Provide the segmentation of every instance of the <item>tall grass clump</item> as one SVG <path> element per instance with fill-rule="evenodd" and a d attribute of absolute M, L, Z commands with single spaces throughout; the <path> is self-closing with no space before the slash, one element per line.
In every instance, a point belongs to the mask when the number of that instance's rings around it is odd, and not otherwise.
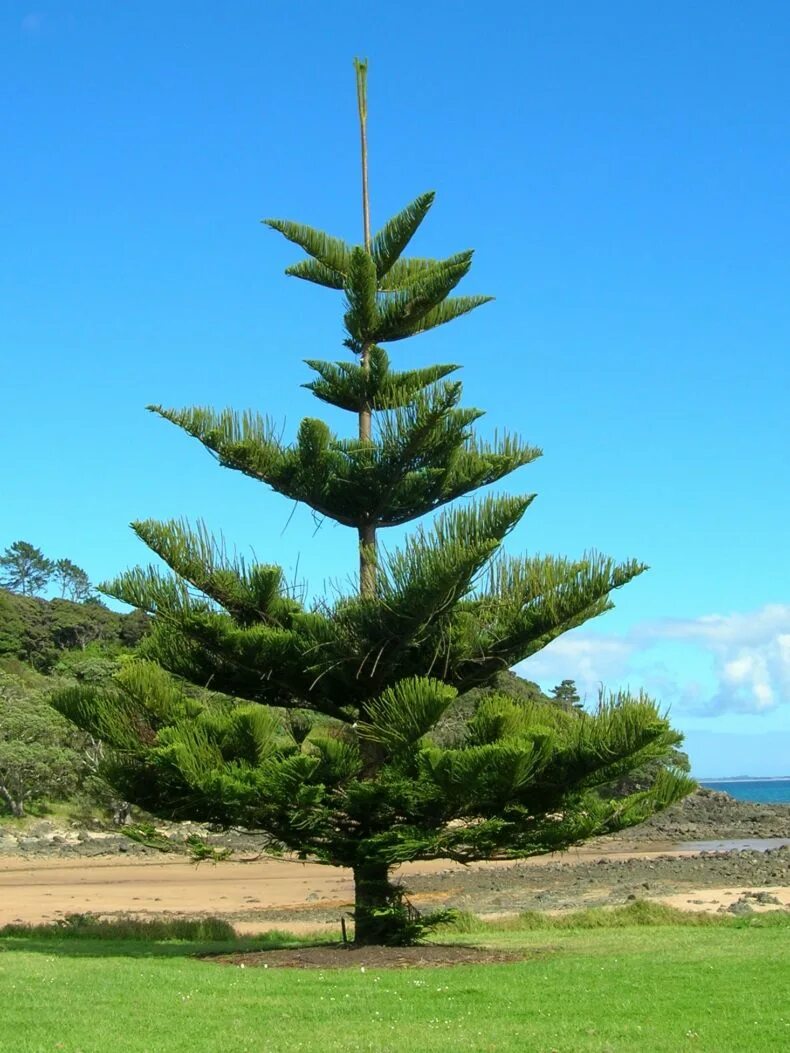
<path fill-rule="evenodd" d="M 728 913 L 690 912 L 654 902 L 638 900 L 625 905 L 611 908 L 598 907 L 560 914 L 549 914 L 530 910 L 507 918 L 487 919 L 468 912 L 457 912 L 454 918 L 441 927 L 443 933 L 469 934 L 491 932 L 515 932 L 539 930 L 581 930 L 657 926 L 705 927 L 720 926 L 790 927 L 790 911 L 773 911 L 742 916 L 734 916 Z"/>
<path fill-rule="evenodd" d="M 25 938 L 35 937 L 69 939 L 75 938 L 159 942 L 177 941 L 204 942 L 234 941 L 239 937 L 231 923 L 217 917 L 149 919 L 126 915 L 110 918 L 104 918 L 88 913 L 67 915 L 60 921 L 41 925 L 9 924 L 0 928 L 0 937 Z"/>

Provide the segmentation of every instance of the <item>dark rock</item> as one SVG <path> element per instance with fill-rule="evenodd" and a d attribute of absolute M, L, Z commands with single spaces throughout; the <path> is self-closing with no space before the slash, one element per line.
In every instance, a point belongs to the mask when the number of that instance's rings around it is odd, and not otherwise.
<path fill-rule="evenodd" d="M 727 912 L 737 916 L 742 916 L 751 914 L 754 912 L 752 907 L 745 899 L 741 898 L 733 903 L 725 909 Z"/>
<path fill-rule="evenodd" d="M 756 902 L 762 904 L 781 905 L 782 901 L 774 895 L 765 891 L 758 891 L 754 892 L 745 892 L 741 898 L 751 898 Z"/>

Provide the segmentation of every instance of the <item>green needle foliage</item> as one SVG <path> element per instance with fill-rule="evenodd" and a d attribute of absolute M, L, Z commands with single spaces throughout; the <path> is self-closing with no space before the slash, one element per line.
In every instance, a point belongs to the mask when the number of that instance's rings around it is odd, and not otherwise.
<path fill-rule="evenodd" d="M 357 246 L 298 223 L 273 218 L 266 223 L 308 253 L 287 273 L 343 294 L 348 362 L 307 361 L 317 377 L 307 386 L 317 398 L 357 416 L 357 435 L 338 437 L 319 419 L 306 418 L 289 444 L 267 417 L 229 410 L 149 408 L 207 446 L 221 463 L 358 532 L 360 548 L 360 593 L 305 604 L 289 589 L 279 566 L 248 563 L 230 554 L 200 523 L 137 521 L 133 530 L 169 569 L 137 568 L 102 586 L 105 592 L 153 616 L 139 662 L 125 665 L 112 687 L 78 687 L 57 694 L 55 707 L 107 745 L 105 775 L 118 794 L 160 817 L 202 820 L 260 831 L 269 846 L 354 870 L 356 941 L 409 942 L 422 931 L 389 872 L 404 861 L 444 858 L 465 861 L 543 854 L 640 821 L 691 790 L 691 781 L 659 764 L 649 788 L 611 801 L 599 790 L 651 761 L 663 759 L 681 739 L 652 701 L 640 695 L 604 698 L 595 713 L 568 712 L 557 706 L 489 694 L 449 741 L 432 736 L 458 694 L 486 684 L 566 631 L 611 608 L 610 594 L 646 569 L 636 561 L 617 562 L 592 552 L 579 559 L 505 556 L 501 545 L 525 513 L 533 496 L 487 496 L 454 509 L 444 507 L 532 462 L 541 452 L 508 433 L 483 442 L 472 429 L 481 411 L 463 408 L 454 364 L 398 371 L 382 346 L 426 332 L 478 307 L 489 297 L 451 295 L 471 266 L 471 251 L 438 260 L 403 256 L 434 200 L 424 193 L 371 237 L 367 202 L 364 65 L 359 64 L 365 240 Z M 379 552 L 377 532 L 439 510 L 396 551 Z M 185 692 L 181 682 L 212 687 L 214 701 Z"/>

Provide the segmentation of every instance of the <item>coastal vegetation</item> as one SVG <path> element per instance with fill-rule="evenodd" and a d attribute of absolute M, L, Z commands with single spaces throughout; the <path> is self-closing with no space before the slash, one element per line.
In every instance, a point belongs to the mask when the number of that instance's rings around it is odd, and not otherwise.
<path fill-rule="evenodd" d="M 151 411 L 201 443 L 221 464 L 354 531 L 360 546 L 356 593 L 311 598 L 288 582 L 281 567 L 236 557 L 202 523 L 137 521 L 132 529 L 162 563 L 132 569 L 102 586 L 103 591 L 151 616 L 150 630 L 141 643 L 141 660 L 123 665 L 110 683 L 76 685 L 55 693 L 53 705 L 76 726 L 104 745 L 101 773 L 117 794 L 161 818 L 194 820 L 257 831 L 268 848 L 354 871 L 355 938 L 358 943 L 411 944 L 440 919 L 417 915 L 389 871 L 407 860 L 521 858 L 562 848 L 639 822 L 689 793 L 695 784 L 666 761 L 681 740 L 655 702 L 643 694 L 604 696 L 595 710 L 579 712 L 562 684 L 558 704 L 491 694 L 449 736 L 436 734 L 460 693 L 490 686 L 496 677 L 563 634 L 612 608 L 611 594 L 647 569 L 640 562 L 587 553 L 578 558 L 508 555 L 502 547 L 528 509 L 535 495 L 499 493 L 449 507 L 532 463 L 542 452 L 506 430 L 486 441 L 473 429 L 482 411 L 464 407 L 456 363 L 397 370 L 387 349 L 477 311 L 491 296 L 453 294 L 472 266 L 471 250 L 440 259 L 404 255 L 435 201 L 433 192 L 422 193 L 373 234 L 368 200 L 366 63 L 356 62 L 362 162 L 363 239 L 355 244 L 287 219 L 264 221 L 307 254 L 286 273 L 343 296 L 346 361 L 306 360 L 314 378 L 306 385 L 316 398 L 350 415 L 355 435 L 336 435 L 321 419 L 305 418 L 292 443 L 260 412 L 150 406 Z M 411 533 L 401 548 L 384 550 L 380 534 L 429 515 L 432 523 Z M 615 796 L 601 791 L 651 763 L 656 767 L 646 784 Z M 199 698 L 184 685 L 216 692 Z"/>
<path fill-rule="evenodd" d="M 110 610 L 92 595 L 80 601 L 58 598 L 47 599 L 31 594 L 30 578 L 22 576 L 13 581 L 16 591 L 0 589 L 0 813 L 20 818 L 28 811 L 40 812 L 55 802 L 70 802 L 76 812 L 111 807 L 112 796 L 97 775 L 102 750 L 98 741 L 75 728 L 48 704 L 53 690 L 78 683 L 101 683 L 113 678 L 147 630 L 147 618 L 140 612 L 121 614 Z M 73 566 L 67 559 L 58 563 Z"/>
<path fill-rule="evenodd" d="M 132 659 L 149 626 L 149 618 L 138 609 L 125 614 L 109 609 L 93 595 L 89 602 L 36 596 L 0 588 L 0 816 L 44 815 L 60 804 L 73 819 L 88 818 L 110 821 L 131 814 L 99 774 L 101 747 L 99 741 L 73 727 L 48 704 L 52 692 L 68 686 L 110 684 L 126 662 Z M 568 712 L 580 712 L 573 681 L 565 680 L 547 695 L 535 683 L 507 670 L 497 673 L 488 685 L 458 695 L 432 731 L 434 739 L 443 746 L 457 740 L 482 702 L 494 696 L 510 698 L 515 704 L 553 704 Z M 277 709 L 280 734 L 290 734 L 302 722 L 306 731 L 330 728 L 332 723 L 321 716 Z M 655 763 L 633 774 L 634 785 L 649 785 L 655 777 Z M 675 749 L 666 761 L 688 772 L 688 758 Z M 192 688 L 197 697 L 211 698 L 211 694 Z M 617 795 L 618 787 L 607 787 L 607 793 Z M 137 810 L 137 818 L 146 818 L 146 813 Z"/>
<path fill-rule="evenodd" d="M 149 617 L 137 609 L 125 614 L 107 608 L 91 589 L 90 600 L 79 601 L 31 595 L 29 587 L 16 580 L 14 590 L 0 588 L 0 816 L 45 815 L 55 804 L 65 804 L 73 818 L 92 816 L 109 820 L 118 815 L 118 799 L 99 774 L 100 742 L 76 728 L 48 704 L 53 692 L 68 686 L 110 684 L 126 662 L 132 659 L 149 626 Z M 504 670 L 485 689 L 477 688 L 457 697 L 435 731 L 439 741 L 451 740 L 485 697 L 495 692 L 518 700 L 545 703 L 550 701 L 537 684 Z M 280 733 L 288 734 L 305 715 L 279 709 Z M 210 698 L 211 694 L 194 688 L 195 695 Z M 315 730 L 323 726 L 319 715 Z"/>

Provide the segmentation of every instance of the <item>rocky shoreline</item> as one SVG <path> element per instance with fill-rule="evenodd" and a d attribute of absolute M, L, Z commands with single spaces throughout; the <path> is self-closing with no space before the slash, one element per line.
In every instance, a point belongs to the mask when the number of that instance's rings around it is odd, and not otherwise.
<path fill-rule="evenodd" d="M 418 906 L 421 900 L 426 904 L 447 884 L 457 886 L 448 893 L 444 905 L 481 914 L 574 909 L 622 904 L 634 899 L 654 899 L 705 888 L 790 886 L 790 846 L 766 851 L 704 853 L 687 857 L 666 855 L 637 858 L 587 860 L 552 862 L 536 868 L 521 864 L 495 871 L 474 869 L 460 875 L 454 874 L 416 875 L 409 878 L 409 887 Z"/>
<path fill-rule="evenodd" d="M 600 844 L 625 842 L 647 846 L 653 843 L 730 839 L 758 838 L 763 839 L 790 838 L 790 804 L 768 804 L 740 801 L 723 792 L 700 787 L 698 791 L 639 826 L 599 840 Z"/>
<path fill-rule="evenodd" d="M 790 805 L 769 805 L 738 801 L 727 794 L 704 788 L 639 826 L 589 842 L 584 848 L 607 852 L 652 850 L 670 847 L 680 842 L 756 838 L 761 839 L 790 838 Z M 0 855 L 34 858 L 92 858 L 109 856 L 160 857 L 161 850 L 133 840 L 120 829 L 94 820 L 84 823 L 51 819 L 31 819 L 23 825 L 0 822 Z M 157 824 L 157 830 L 177 851 L 188 835 L 197 835 L 216 848 L 229 848 L 235 856 L 256 855 L 262 850 L 259 838 L 239 832 L 214 833 L 204 826 L 187 824 Z"/>
<path fill-rule="evenodd" d="M 402 877 L 412 903 L 421 910 L 449 907 L 485 916 L 530 911 L 563 911 L 623 904 L 636 899 L 660 900 L 691 910 L 729 910 L 748 914 L 754 909 L 790 909 L 790 845 L 763 850 L 681 852 L 676 846 L 687 841 L 790 839 L 790 806 L 741 803 L 721 793 L 704 789 L 649 822 L 618 835 L 600 838 L 575 851 L 518 862 L 464 866 L 439 861 L 394 871 L 395 881 Z M 217 914 L 254 932 L 282 924 L 303 929 L 318 924 L 338 925 L 340 916 L 350 911 L 351 879 L 331 869 L 262 857 L 260 841 L 245 835 L 211 833 L 196 825 L 157 828 L 176 850 L 188 834 L 198 834 L 216 846 L 231 849 L 235 863 L 196 869 L 183 854 L 163 855 L 159 849 L 131 840 L 117 829 L 33 819 L 25 824 L 0 824 L 0 879 L 5 871 L 5 887 L 17 889 L 15 910 L 21 913 L 26 895 L 31 918 L 83 909 L 82 889 L 90 886 L 92 902 L 101 888 L 107 912 L 137 910 L 147 914 L 194 912 Z M 131 891 L 118 896 L 112 884 L 119 881 Z M 134 879 L 125 863 L 141 867 Z"/>
<path fill-rule="evenodd" d="M 461 868 L 454 867 L 428 874 L 410 874 L 405 880 L 412 905 L 426 912 L 442 906 L 481 915 L 503 915 L 534 911 L 565 911 L 626 904 L 636 899 L 663 899 L 684 894 L 688 897 L 683 904 L 690 909 L 706 910 L 705 889 L 759 889 L 764 891 L 736 897 L 738 902 L 752 898 L 757 905 L 781 904 L 771 890 L 790 886 L 790 846 L 763 852 L 704 853 L 689 857 L 667 856 L 551 862 L 538 867 L 522 864 L 493 869 L 483 867 Z M 249 911 L 229 916 L 229 920 L 274 925 L 298 921 L 302 926 L 335 922 L 344 909 L 335 902 L 325 905 L 317 898 L 300 906 Z M 734 913 L 751 913 L 751 905 L 740 907 Z"/>

